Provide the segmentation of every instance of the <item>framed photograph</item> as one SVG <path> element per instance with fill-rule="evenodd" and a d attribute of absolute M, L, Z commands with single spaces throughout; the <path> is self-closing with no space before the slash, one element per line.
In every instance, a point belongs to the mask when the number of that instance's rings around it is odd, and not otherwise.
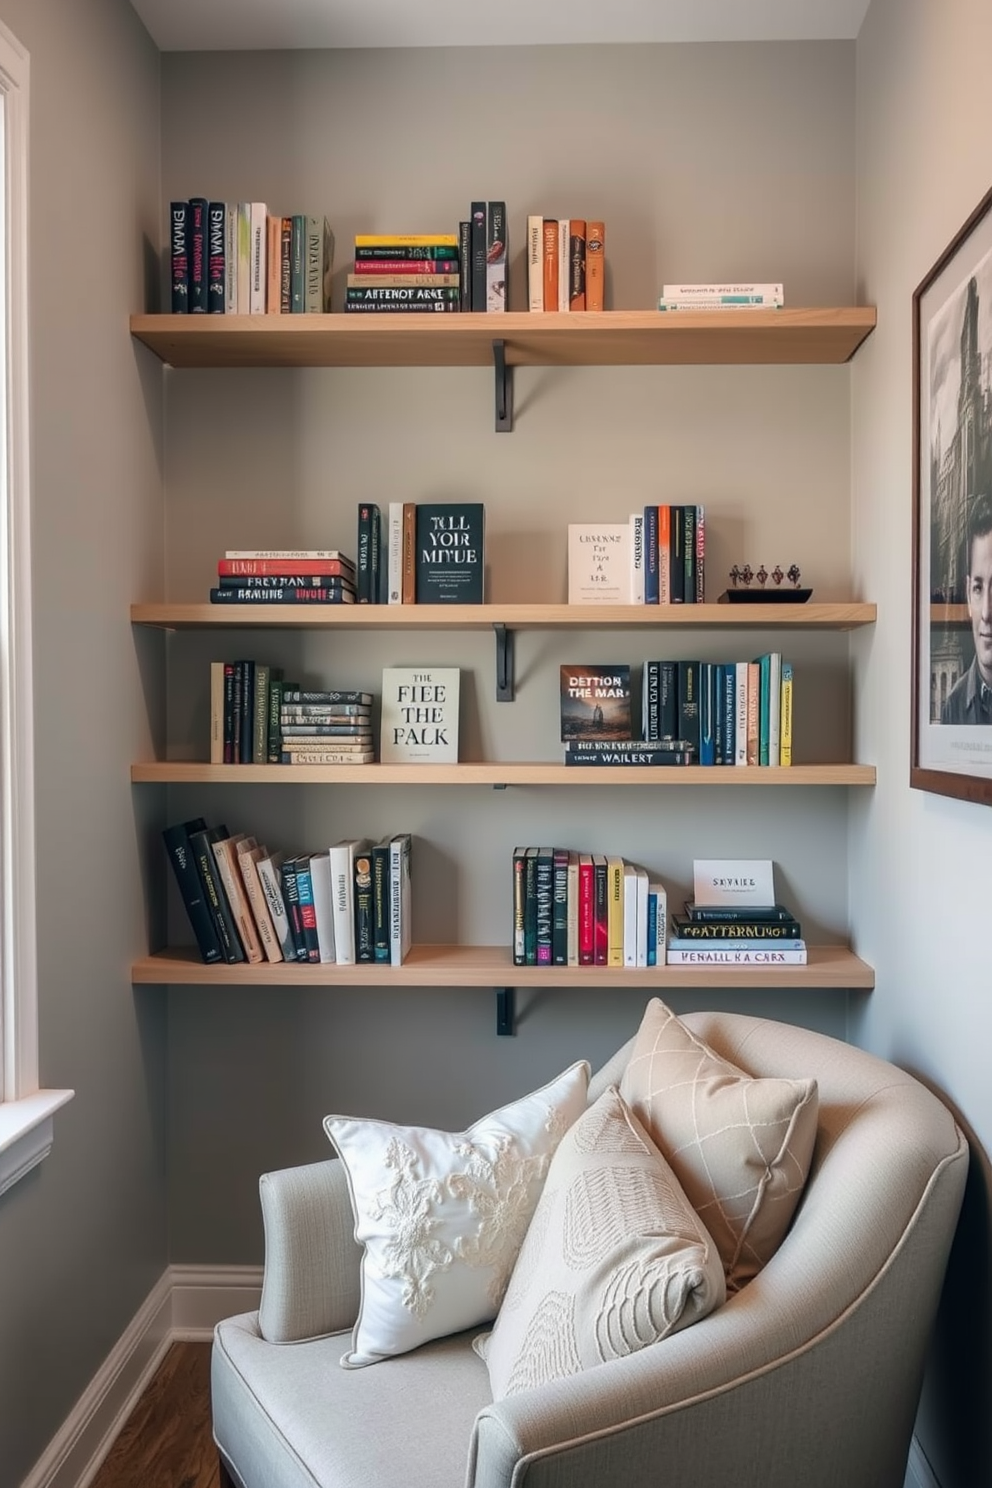
<path fill-rule="evenodd" d="M 913 294 L 913 654 L 911 787 L 992 805 L 992 190 L 983 199 Z"/>

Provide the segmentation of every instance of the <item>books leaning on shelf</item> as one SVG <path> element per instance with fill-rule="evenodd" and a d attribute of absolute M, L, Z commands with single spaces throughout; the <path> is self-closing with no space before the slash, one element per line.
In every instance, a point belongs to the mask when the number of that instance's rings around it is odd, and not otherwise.
<path fill-rule="evenodd" d="M 605 260 L 605 225 L 604 221 L 573 218 L 549 218 L 531 214 L 527 220 L 528 309 L 533 312 L 600 311 L 604 310 Z"/>
<path fill-rule="evenodd" d="M 519 846 L 512 852 L 512 953 L 514 965 L 648 967 L 666 963 L 667 890 L 643 868 L 618 857 L 587 853 L 564 848 Z"/>
<path fill-rule="evenodd" d="M 224 313 L 235 314 L 323 313 L 330 312 L 334 239 L 326 217 L 315 215 L 276 216 L 261 202 L 228 203 L 194 198 L 170 203 L 170 277 L 172 313 Z"/>
<path fill-rule="evenodd" d="M 702 662 L 692 659 L 644 661 L 641 680 L 641 729 L 644 742 L 657 746 L 666 741 L 675 741 L 694 752 L 696 762 L 705 766 L 792 766 L 793 717 L 793 666 L 776 651 L 750 661 Z"/>
<path fill-rule="evenodd" d="M 272 853 L 247 833 L 229 834 L 226 827 L 208 828 L 201 817 L 167 828 L 162 835 L 201 957 L 205 963 L 247 961 L 254 964 L 294 961 L 351 965 L 374 961 L 401 966 L 412 943 L 412 839 L 409 833 L 392 834 L 373 844 L 365 839 L 343 841 L 317 852 L 296 854 Z M 201 872 L 201 858 L 209 870 L 209 888 Z"/>
<path fill-rule="evenodd" d="M 217 583 L 210 591 L 210 602 L 218 604 L 331 604 L 354 603 L 356 598 L 356 570 L 354 560 L 337 550 L 318 550 L 327 556 L 311 555 L 272 557 L 224 556 L 217 564 Z"/>
<path fill-rule="evenodd" d="M 353 272 L 347 276 L 344 310 L 351 313 L 431 313 L 462 310 L 462 277 L 458 235 L 442 233 L 424 234 L 360 234 L 355 236 Z"/>
<path fill-rule="evenodd" d="M 663 311 L 742 309 L 778 309 L 784 305 L 783 285 L 779 283 L 751 284 L 664 284 L 657 307 Z"/>

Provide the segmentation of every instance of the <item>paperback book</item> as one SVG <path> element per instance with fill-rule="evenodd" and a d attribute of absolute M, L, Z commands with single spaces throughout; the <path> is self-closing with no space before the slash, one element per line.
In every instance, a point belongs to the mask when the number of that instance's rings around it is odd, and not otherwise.
<path fill-rule="evenodd" d="M 415 591 L 417 604 L 482 604 L 484 599 L 485 544 L 485 506 L 481 503 L 417 503 L 415 513 L 416 550 L 415 565 Z"/>
<path fill-rule="evenodd" d="M 560 716 L 562 741 L 629 741 L 631 737 L 631 693 L 630 670 L 628 665 L 580 665 L 560 667 Z M 587 755 L 569 755 L 569 759 L 581 760 L 598 758 L 594 753 Z"/>
<path fill-rule="evenodd" d="M 569 605 L 600 604 L 630 604 L 631 586 L 631 529 L 629 521 L 620 523 L 568 524 L 568 601 Z"/>
<path fill-rule="evenodd" d="M 383 672 L 380 739 L 380 759 L 383 764 L 408 763 L 455 763 L 458 759 L 460 674 L 459 668 L 385 668 Z"/>

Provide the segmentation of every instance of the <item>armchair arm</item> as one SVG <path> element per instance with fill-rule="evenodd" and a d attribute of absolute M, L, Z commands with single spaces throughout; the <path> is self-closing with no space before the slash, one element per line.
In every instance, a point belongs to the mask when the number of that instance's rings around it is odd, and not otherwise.
<path fill-rule="evenodd" d="M 263 1338 L 272 1343 L 292 1342 L 342 1331 L 352 1326 L 359 1312 L 361 1246 L 355 1241 L 352 1209 L 343 1167 L 337 1158 L 262 1175 L 259 1186 L 265 1238 L 265 1259 L 259 1325 Z"/>

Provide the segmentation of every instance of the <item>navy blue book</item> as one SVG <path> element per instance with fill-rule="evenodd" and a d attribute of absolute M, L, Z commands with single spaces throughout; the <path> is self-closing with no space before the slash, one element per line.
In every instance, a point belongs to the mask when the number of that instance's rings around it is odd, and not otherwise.
<path fill-rule="evenodd" d="M 225 202 L 209 202 L 207 214 L 207 313 L 224 314 L 226 309 L 226 250 L 225 246 L 226 210 Z"/>
<path fill-rule="evenodd" d="M 207 283 L 207 263 L 208 241 L 207 225 L 208 201 L 202 198 L 191 198 L 189 204 L 189 313 L 206 313 L 208 308 Z"/>
<path fill-rule="evenodd" d="M 225 959 L 219 936 L 196 865 L 194 850 L 190 842 L 191 833 L 207 830 L 204 818 L 197 818 L 166 828 L 162 835 L 202 960 L 207 964 L 221 962 Z"/>

